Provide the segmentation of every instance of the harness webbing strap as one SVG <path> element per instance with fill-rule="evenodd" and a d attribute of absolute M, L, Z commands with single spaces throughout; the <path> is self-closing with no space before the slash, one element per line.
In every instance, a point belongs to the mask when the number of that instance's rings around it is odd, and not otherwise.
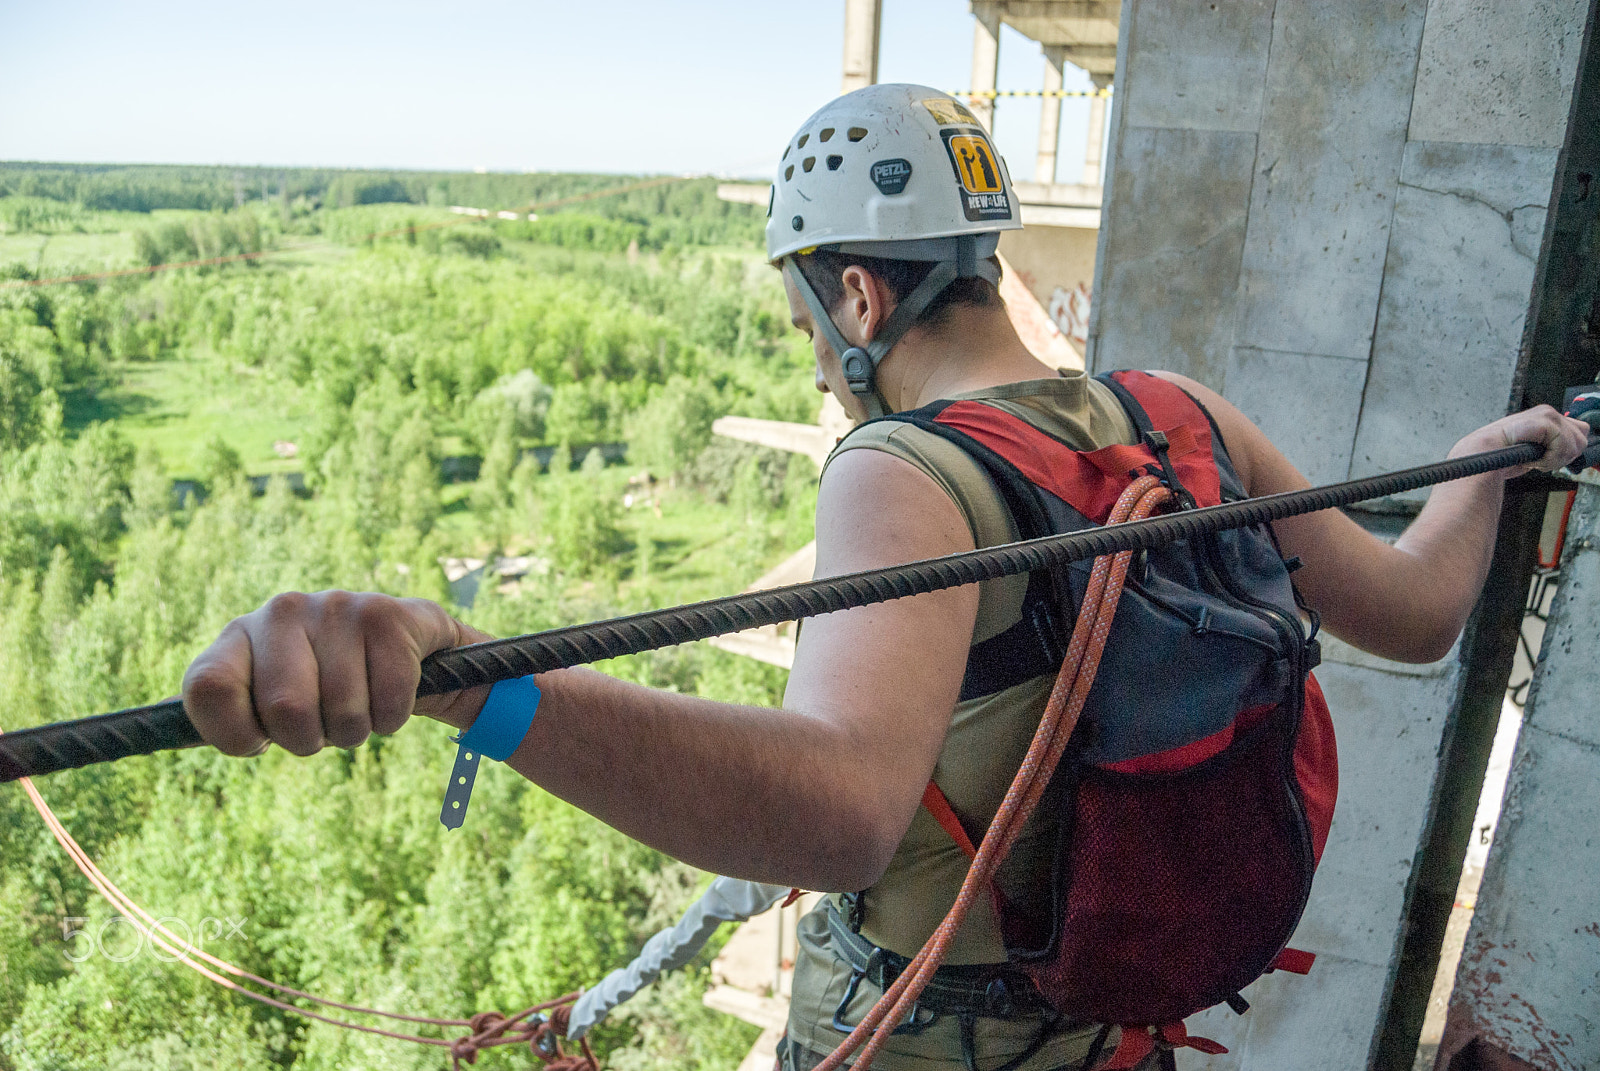
<path fill-rule="evenodd" d="M 937 242 L 941 254 L 923 280 L 895 306 L 888 319 L 864 349 L 849 344 L 793 256 L 783 258 L 784 269 L 805 302 L 818 329 L 839 358 L 851 392 L 861 398 L 870 418 L 876 419 L 885 415 L 889 409 L 875 383 L 875 369 L 946 288 L 957 279 L 981 278 L 998 287 L 999 269 L 987 259 L 979 259 L 976 235 L 964 235 L 949 239 L 931 240 L 930 251 Z"/>
<path fill-rule="evenodd" d="M 921 804 L 931 815 L 964 853 L 971 859 L 976 858 L 977 850 L 945 795 L 935 782 L 930 780 L 925 788 Z"/>

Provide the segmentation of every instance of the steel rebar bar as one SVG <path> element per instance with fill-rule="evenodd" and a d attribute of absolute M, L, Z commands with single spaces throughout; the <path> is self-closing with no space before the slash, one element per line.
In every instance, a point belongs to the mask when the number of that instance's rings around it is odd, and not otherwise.
<path fill-rule="evenodd" d="M 418 696 L 437 694 L 895 599 L 989 579 L 1059 566 L 1122 551 L 1148 549 L 1185 539 L 1347 505 L 1537 460 L 1544 448 L 1524 443 L 1491 451 L 1351 481 L 1178 512 L 1131 523 L 1089 529 L 817 580 L 440 651 L 423 660 Z M 203 743 L 178 699 L 156 704 L 0 734 L 0 782 Z"/>

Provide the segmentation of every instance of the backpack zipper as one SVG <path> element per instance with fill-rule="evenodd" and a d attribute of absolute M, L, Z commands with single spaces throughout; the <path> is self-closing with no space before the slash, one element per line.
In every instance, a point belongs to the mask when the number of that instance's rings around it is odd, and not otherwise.
<path fill-rule="evenodd" d="M 1189 625 L 1195 635 L 1214 634 L 1231 638 L 1256 646 L 1276 655 L 1280 652 L 1277 647 L 1260 638 L 1229 629 L 1216 627 L 1211 621 L 1209 611 L 1203 608 L 1198 618 L 1159 596 L 1143 584 L 1133 582 L 1124 586 L 1131 588 L 1149 602 Z"/>
<path fill-rule="evenodd" d="M 1291 694 L 1295 719 L 1291 739 L 1297 738 L 1305 706 L 1305 690 L 1307 643 L 1303 626 L 1299 619 L 1234 588 L 1220 558 L 1220 550 L 1215 539 L 1207 536 L 1201 561 L 1210 579 L 1225 591 L 1226 595 L 1245 609 L 1256 613 L 1270 622 L 1289 643 L 1292 673 Z M 1309 886 L 1316 867 L 1311 845 L 1309 821 L 1298 793 L 1291 790 L 1287 798 L 1301 828 L 1307 835 L 1301 841 L 1303 870 L 1306 878 L 1301 890 L 1302 911 L 1309 894 Z M 1293 750 L 1285 757 L 1290 780 L 1294 780 L 1293 765 Z M 1293 933 L 1292 925 L 1282 938 L 1285 946 Z"/>

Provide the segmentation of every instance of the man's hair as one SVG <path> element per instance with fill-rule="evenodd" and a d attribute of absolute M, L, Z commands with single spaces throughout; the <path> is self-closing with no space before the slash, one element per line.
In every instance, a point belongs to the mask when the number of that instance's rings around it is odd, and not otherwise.
<path fill-rule="evenodd" d="M 796 264 L 827 310 L 834 312 L 845 297 L 841 274 L 851 266 L 859 266 L 885 283 L 899 304 L 927 277 L 936 262 L 889 259 L 819 249 L 813 253 L 796 257 Z M 936 297 L 916 320 L 916 325 L 937 328 L 942 326 L 950 311 L 957 306 L 989 308 L 1004 306 L 995 286 L 982 278 L 956 279 Z M 989 260 L 999 269 L 997 257 Z"/>

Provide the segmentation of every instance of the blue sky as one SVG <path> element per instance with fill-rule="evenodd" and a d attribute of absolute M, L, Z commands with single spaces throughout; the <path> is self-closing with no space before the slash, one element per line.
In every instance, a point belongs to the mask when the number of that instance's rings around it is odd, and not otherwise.
<path fill-rule="evenodd" d="M 666 0 L 585 4 L 472 0 L 453 4 L 305 2 L 225 3 L 0 0 L 0 159 L 626 172 L 705 172 L 764 177 L 798 123 L 839 90 L 844 0 L 777 3 L 763 0 Z M 970 80 L 973 21 L 963 0 L 885 0 L 879 79 L 964 89 Z M 1018 178 L 1031 177 L 1039 108 L 1037 100 L 1002 100 L 995 136 Z M 1001 44 L 1000 88 L 1039 89 L 1044 63 L 1037 45 L 1006 29 Z M 1063 110 L 1060 176 L 1074 182 L 1081 167 L 1087 102 L 1069 99 Z M 1087 78 L 1068 68 L 1067 88 L 1088 88 Z"/>

